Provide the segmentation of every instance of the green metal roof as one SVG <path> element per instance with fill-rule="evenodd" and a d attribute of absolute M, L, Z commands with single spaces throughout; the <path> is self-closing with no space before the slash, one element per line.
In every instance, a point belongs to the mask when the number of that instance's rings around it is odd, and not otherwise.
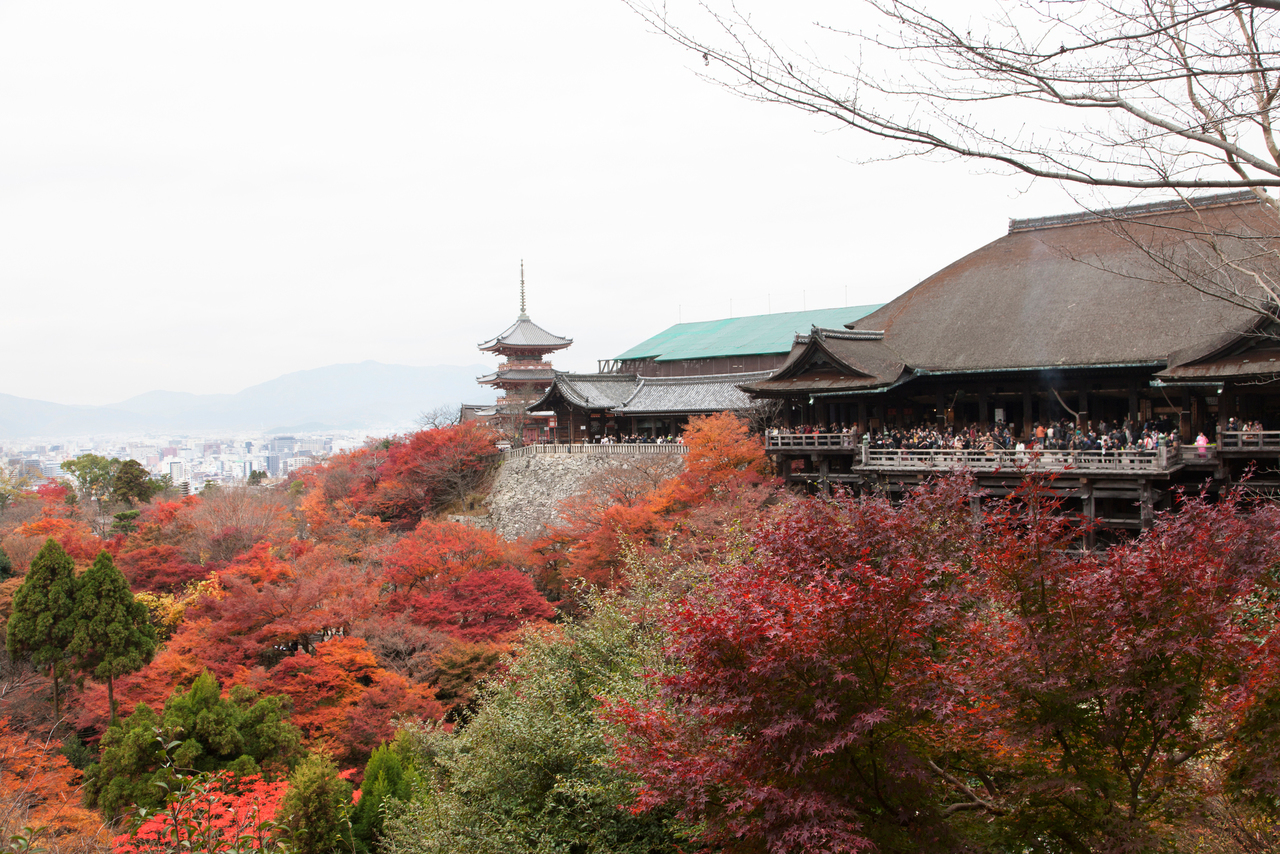
<path fill-rule="evenodd" d="M 790 351 L 796 333 L 808 334 L 813 326 L 837 329 L 882 307 L 878 304 L 795 312 L 789 312 L 677 324 L 624 352 L 617 360 L 651 359 L 668 361 L 728 356 L 785 353 Z"/>

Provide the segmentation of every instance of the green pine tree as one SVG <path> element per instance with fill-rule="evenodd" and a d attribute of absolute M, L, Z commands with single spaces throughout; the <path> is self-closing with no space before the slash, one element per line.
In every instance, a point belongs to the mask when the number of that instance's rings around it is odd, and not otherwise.
<path fill-rule="evenodd" d="M 10 656 L 28 655 L 35 666 L 47 669 L 53 679 L 55 721 L 61 720 L 59 681 L 67 676 L 69 662 L 65 652 L 74 632 L 74 616 L 76 585 L 74 560 L 50 537 L 33 560 L 23 583 L 14 594 L 11 615 L 7 626 L 6 646 Z"/>
<path fill-rule="evenodd" d="M 7 579 L 13 575 L 11 560 L 2 547 L 0 547 L 0 580 Z"/>
<path fill-rule="evenodd" d="M 122 462 L 116 470 L 111 485 L 111 493 L 116 500 L 127 502 L 131 506 L 148 503 L 157 491 L 158 486 L 143 466 L 135 460 L 130 459 Z"/>
<path fill-rule="evenodd" d="M 114 695 L 114 678 L 137 670 L 152 659 L 156 646 L 156 636 L 146 607 L 135 600 L 128 583 L 106 550 L 100 552 L 92 566 L 81 577 L 77 586 L 74 615 L 74 632 L 68 648 L 77 669 L 107 684 L 111 725 L 116 724 L 116 705 Z"/>

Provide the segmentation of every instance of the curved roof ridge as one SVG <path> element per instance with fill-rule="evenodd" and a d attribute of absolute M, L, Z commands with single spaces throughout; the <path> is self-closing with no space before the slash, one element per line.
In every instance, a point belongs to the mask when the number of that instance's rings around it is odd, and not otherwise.
<path fill-rule="evenodd" d="M 511 326 L 498 336 L 477 346 L 482 351 L 493 351 L 505 346 L 514 347 L 533 347 L 551 350 L 561 349 L 572 344 L 572 339 L 559 336 L 544 329 L 522 314 Z"/>
<path fill-rule="evenodd" d="M 651 377 L 641 377 L 641 381 L 656 385 L 680 385 L 704 383 L 736 383 L 750 380 L 757 377 L 764 377 L 773 374 L 773 369 L 761 371 L 677 376 Z"/>
<path fill-rule="evenodd" d="M 1043 229 L 1096 221 L 1119 219 L 1131 219 L 1144 216 L 1190 209 L 1201 209 L 1260 201 L 1251 190 L 1165 200 L 1128 206 L 1020 219 L 1009 219 L 1008 233 Z"/>

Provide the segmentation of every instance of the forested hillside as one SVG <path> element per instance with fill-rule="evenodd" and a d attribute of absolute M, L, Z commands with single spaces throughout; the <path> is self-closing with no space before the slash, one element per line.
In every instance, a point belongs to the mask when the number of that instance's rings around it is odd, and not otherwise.
<path fill-rule="evenodd" d="M 537 538 L 512 541 L 444 517 L 474 504 L 494 472 L 493 437 L 473 424 L 392 437 L 328 460 L 285 484 L 140 500 L 135 489 L 88 496 L 58 486 L 11 497 L 0 513 L 0 603 L 9 653 L 0 687 L 0 815 L 14 844 L 52 851 L 665 852 L 1042 851 L 1271 851 L 1280 843 L 1280 590 L 1280 510 L 1244 495 L 1188 501 L 1130 544 L 1096 555 L 1078 551 L 1079 530 L 1036 484 L 975 514 L 969 479 L 941 479 L 895 504 L 879 498 L 805 498 L 778 491 L 758 441 L 731 415 L 694 420 L 684 470 L 662 481 L 620 468 L 568 501 L 561 520 Z"/>

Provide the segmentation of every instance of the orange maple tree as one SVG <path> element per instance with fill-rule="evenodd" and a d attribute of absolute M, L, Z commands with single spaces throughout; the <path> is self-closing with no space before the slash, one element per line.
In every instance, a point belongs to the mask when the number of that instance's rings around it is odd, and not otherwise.
<path fill-rule="evenodd" d="M 79 773 L 59 751 L 61 744 L 55 741 L 42 741 L 27 733 L 15 730 L 7 716 L 0 719 L 0 830 L 7 839 L 30 828 L 39 834 L 59 837 L 64 847 L 70 847 L 70 837 L 91 838 L 100 832 L 102 823 L 99 815 L 80 806 Z"/>
<path fill-rule="evenodd" d="M 397 713 L 431 719 L 441 717 L 443 712 L 430 687 L 410 682 L 400 675 L 381 668 L 363 638 L 337 637 L 316 644 L 313 653 L 299 652 L 286 658 L 268 671 L 260 668 L 239 674 L 239 681 L 265 693 L 282 694 L 291 698 L 293 707 L 291 721 L 302 730 L 305 740 L 311 749 L 327 751 L 345 765 L 361 764 L 379 743 L 392 735 L 391 720 Z"/>

